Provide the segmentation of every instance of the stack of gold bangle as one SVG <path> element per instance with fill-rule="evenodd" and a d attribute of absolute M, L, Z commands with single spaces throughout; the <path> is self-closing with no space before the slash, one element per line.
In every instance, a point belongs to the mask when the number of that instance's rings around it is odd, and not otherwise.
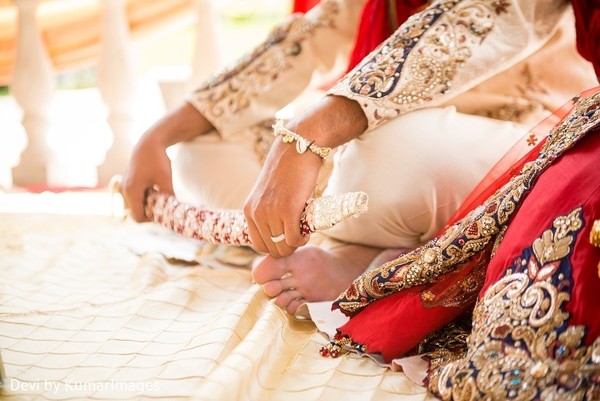
<path fill-rule="evenodd" d="M 283 143 L 289 143 L 296 142 L 296 151 L 300 154 L 304 153 L 308 150 L 320 157 L 324 160 L 327 157 L 331 150 L 331 148 L 325 147 L 320 147 L 315 144 L 314 141 L 310 141 L 300 135 L 296 133 L 291 131 L 283 126 L 283 120 L 277 120 L 273 127 L 273 136 L 283 136 Z"/>

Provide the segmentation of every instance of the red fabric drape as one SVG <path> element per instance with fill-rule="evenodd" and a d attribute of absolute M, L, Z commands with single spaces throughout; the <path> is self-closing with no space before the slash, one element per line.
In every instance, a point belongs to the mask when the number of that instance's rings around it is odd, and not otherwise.
<path fill-rule="evenodd" d="M 542 232 L 552 227 L 552 223 L 557 216 L 566 215 L 581 206 L 584 226 L 572 245 L 573 253 L 569 258 L 571 274 L 571 296 L 566 306 L 569 316 L 568 324 L 574 326 L 581 325 L 586 327 L 586 345 L 590 345 L 600 334 L 600 297 L 598 291 L 600 284 L 597 267 L 600 256 L 600 249 L 591 245 L 589 239 L 590 228 L 595 220 L 600 219 L 600 128 L 596 128 L 559 159 L 540 176 L 531 192 L 519 207 L 519 211 L 512 220 L 502 242 L 487 269 L 486 281 L 481 292 L 482 297 L 487 289 L 505 275 L 506 268 L 512 266 L 516 258 L 520 256 L 523 250 L 532 246 L 534 240 L 540 237 Z M 543 266 L 546 270 L 550 270 L 551 262 Z"/>
<path fill-rule="evenodd" d="M 348 71 L 353 68 L 364 58 L 381 43 L 386 39 L 409 17 L 423 7 L 429 1 L 425 0 L 369 0 L 365 5 L 362 11 L 361 20 L 354 48 L 348 66 Z M 395 9 L 396 13 L 395 17 L 390 14 Z"/>
<path fill-rule="evenodd" d="M 293 12 L 294 13 L 298 12 L 301 13 L 305 13 L 308 11 L 317 4 L 319 3 L 319 0 L 294 0 L 292 13 Z"/>
<path fill-rule="evenodd" d="M 411 350 L 430 333 L 442 327 L 466 311 L 471 306 L 453 307 L 438 306 L 426 307 L 423 303 L 421 295 L 426 286 L 419 286 L 396 293 L 372 303 L 338 330 L 342 333 L 350 337 L 357 343 L 365 345 L 368 352 L 381 354 L 386 361 L 402 356 Z M 448 223 L 448 225 L 454 224 L 500 188 L 527 162 L 536 158 L 548 132 L 572 110 L 574 104 L 570 101 L 530 131 L 540 140 L 538 145 L 526 154 L 523 146 L 518 144 L 495 166 L 475 189 Z M 448 274 L 441 278 L 432 286 L 428 287 L 429 291 L 440 292 L 464 278 L 468 272 L 481 266 L 478 259 L 474 259 L 454 273 Z M 581 97 L 587 97 L 600 91 L 600 87 L 583 92 Z M 530 138 L 529 134 L 524 138 Z"/>
<path fill-rule="evenodd" d="M 423 287 L 417 287 L 385 298 L 370 305 L 351 319 L 340 331 L 359 343 L 366 345 L 369 352 L 380 352 L 386 361 L 407 352 L 428 334 L 447 323 L 462 312 L 461 308 L 448 308 L 444 307 L 424 308 L 420 296 Z M 456 213 L 448 224 L 453 224 L 499 188 L 528 161 L 537 156 L 544 134 L 570 111 L 571 105 L 567 104 L 533 130 L 531 135 L 540 143 L 525 156 L 523 141 L 508 154 L 477 187 Z M 349 65 L 350 70 L 392 33 L 395 28 L 390 25 L 388 2 L 383 0 L 369 0 L 364 8 L 356 44 Z M 600 0 L 572 0 L 576 21 L 578 52 L 593 64 L 598 77 L 600 77 Z M 397 1 L 397 20 L 399 25 L 426 2 L 425 1 Z M 442 282 L 455 279 L 462 275 L 448 275 Z M 596 92 L 598 88 L 586 92 L 583 96 Z"/>
<path fill-rule="evenodd" d="M 518 173 L 524 164 L 536 158 L 550 130 L 566 117 L 573 107 L 572 102 L 568 102 L 533 128 L 506 153 L 492 168 L 467 197 L 459 208 L 453 215 L 442 230 L 437 234 L 439 235 L 448 227 L 466 216 L 473 208 L 482 203 L 490 196 L 507 182 L 513 176 Z M 596 92 L 597 88 L 583 92 L 582 96 L 587 97 Z M 531 146 L 537 144 L 534 148 Z"/>
<path fill-rule="evenodd" d="M 595 71 L 600 81 L 600 0 L 572 0 L 573 7 L 576 21 L 577 44 L 577 48 L 580 54 L 594 65 Z"/>

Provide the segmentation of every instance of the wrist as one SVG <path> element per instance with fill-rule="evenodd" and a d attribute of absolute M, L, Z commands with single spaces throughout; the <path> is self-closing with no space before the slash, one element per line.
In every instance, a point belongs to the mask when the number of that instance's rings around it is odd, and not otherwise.
<path fill-rule="evenodd" d="M 309 151 L 304 154 L 297 153 L 294 144 L 284 143 L 282 136 L 276 137 L 270 152 L 270 156 L 277 160 L 277 165 L 281 166 L 285 165 L 294 166 L 295 169 L 300 168 L 303 172 L 303 174 L 313 170 L 318 173 L 323 165 L 323 159 L 317 155 Z"/>
<path fill-rule="evenodd" d="M 365 132 L 368 126 L 368 121 L 361 107 L 356 101 L 339 96 L 329 95 L 322 99 L 314 106 L 296 118 L 288 122 L 285 127 L 321 147 L 327 147 L 334 148 L 358 137 Z"/>
<path fill-rule="evenodd" d="M 319 157 L 324 161 L 332 150 L 328 147 L 322 147 L 317 144 L 315 140 L 311 141 L 299 134 L 283 126 L 283 120 L 278 120 L 273 126 L 273 134 L 277 137 L 281 136 L 283 143 L 289 144 L 294 146 L 297 153 L 302 154 L 310 152 Z"/>
<path fill-rule="evenodd" d="M 138 142 L 138 147 L 146 147 L 159 148 L 165 150 L 172 144 L 170 139 L 168 130 L 161 129 L 160 127 L 153 127 L 141 136 Z"/>
<path fill-rule="evenodd" d="M 178 143 L 192 140 L 196 137 L 206 133 L 215 127 L 197 110 L 191 104 L 185 103 L 167 115 L 146 131 L 141 139 L 142 141 L 151 142 L 166 149 L 170 146 Z"/>

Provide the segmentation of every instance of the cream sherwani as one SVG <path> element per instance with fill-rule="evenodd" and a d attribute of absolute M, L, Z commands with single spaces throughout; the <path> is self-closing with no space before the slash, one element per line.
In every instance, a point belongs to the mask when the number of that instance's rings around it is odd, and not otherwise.
<path fill-rule="evenodd" d="M 339 80 L 327 93 L 356 100 L 364 111 L 369 123 L 367 133 L 340 147 L 335 154 L 325 192 L 366 191 L 370 198 L 369 212 L 357 219 L 345 222 L 325 232 L 337 240 L 381 247 L 417 246 L 431 238 L 492 166 L 531 126 L 578 92 L 596 84 L 593 68 L 576 53 L 573 20 L 568 2 L 552 0 L 451 0 L 435 2 L 423 12 L 413 16 L 348 74 Z M 364 0 L 326 0 L 305 15 L 294 15 L 272 33 L 266 41 L 246 57 L 215 75 L 203 86 L 189 95 L 188 99 L 215 127 L 215 132 L 179 146 L 174 159 L 176 183 L 182 195 L 211 207 L 241 208 L 260 170 L 265 151 L 271 142 L 271 126 L 275 113 L 313 88 L 318 75 L 341 76 L 351 50 Z"/>

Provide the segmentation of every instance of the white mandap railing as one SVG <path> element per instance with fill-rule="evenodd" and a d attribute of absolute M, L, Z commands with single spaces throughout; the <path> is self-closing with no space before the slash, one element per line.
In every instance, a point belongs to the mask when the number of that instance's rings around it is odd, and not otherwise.
<path fill-rule="evenodd" d="M 139 128 L 135 124 L 135 101 L 140 89 L 134 66 L 136 61 L 132 52 L 127 10 L 128 0 L 96 0 L 100 9 L 100 38 L 97 52 L 97 89 L 89 100 L 73 100 L 69 103 L 60 103 L 56 88 L 56 73 L 38 23 L 39 0 L 0 0 L 0 7 L 12 7 L 17 14 L 16 48 L 14 52 L 14 68 L 12 77 L 8 83 L 10 94 L 0 105 L 0 189 L 15 186 L 93 186 L 106 184 L 113 175 L 123 171 Z M 192 16 L 195 41 L 190 75 L 185 82 L 178 82 L 181 94 L 222 64 L 223 57 L 220 51 L 222 40 L 216 20 L 216 0 L 189 0 L 186 19 Z M 54 138 L 68 130 L 72 131 L 66 142 L 58 143 Z M 62 147 L 72 145 L 78 148 L 67 153 Z M 0 60 L 4 50 L 0 43 Z M 158 119 L 157 114 L 145 118 Z M 20 110 L 20 116 L 11 111 Z M 85 153 L 86 148 L 94 156 Z M 64 0 L 54 0 L 56 4 Z"/>

